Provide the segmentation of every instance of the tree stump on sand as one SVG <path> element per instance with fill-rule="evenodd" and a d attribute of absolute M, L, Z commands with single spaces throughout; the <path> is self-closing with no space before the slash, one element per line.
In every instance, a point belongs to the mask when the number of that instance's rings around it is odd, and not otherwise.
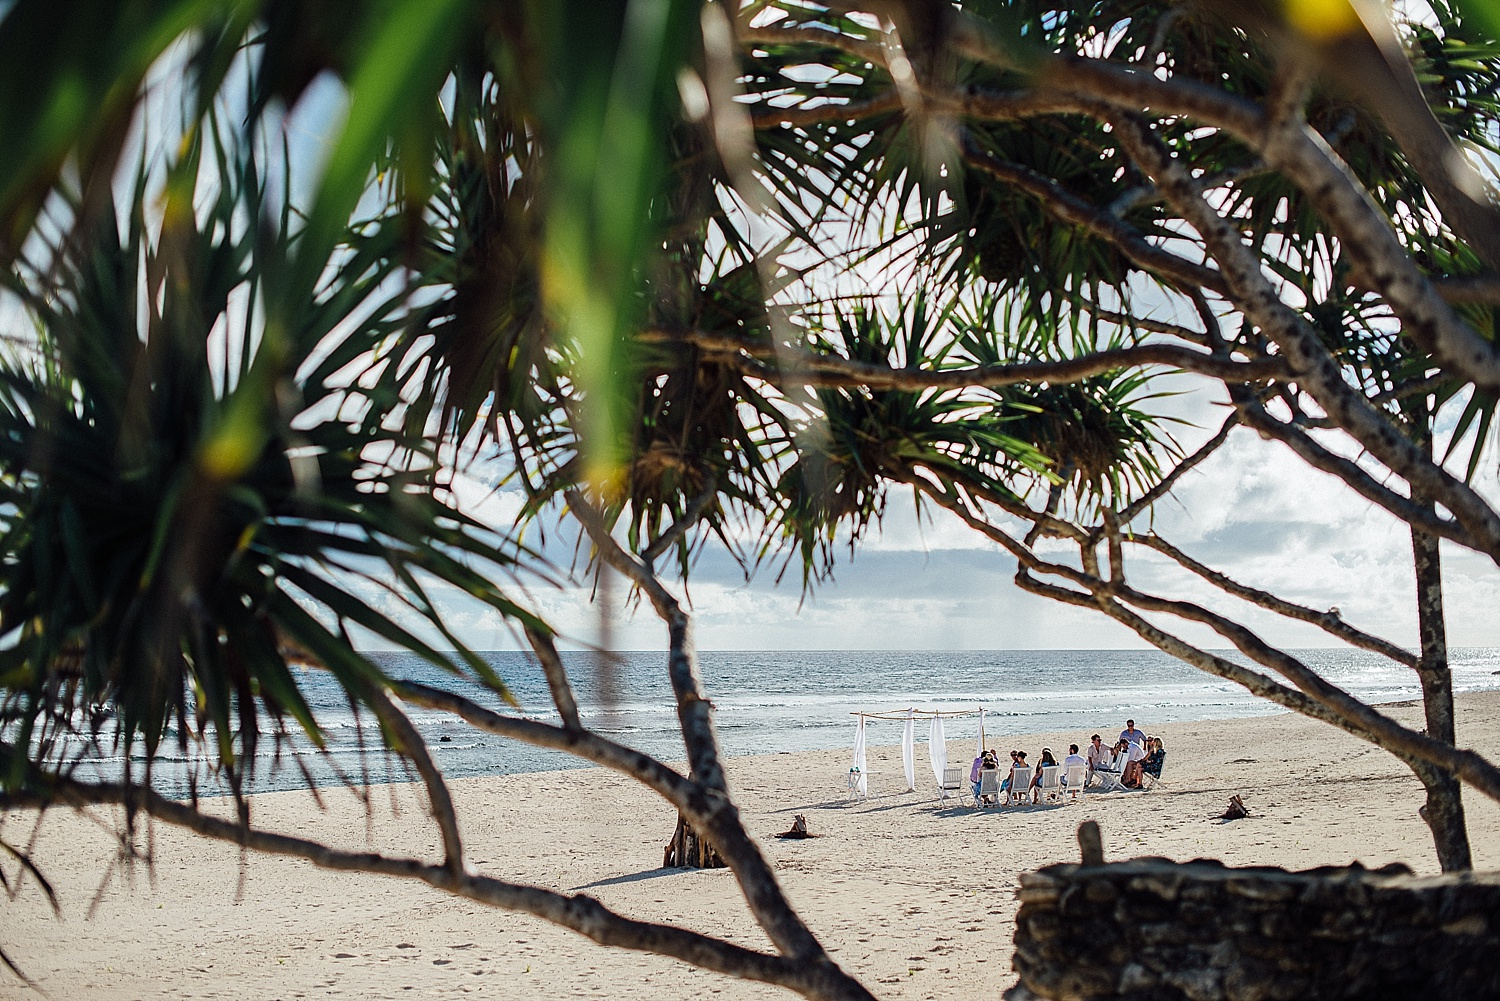
<path fill-rule="evenodd" d="M 663 868 L 721 868 L 727 866 L 713 844 L 706 838 L 702 836 L 679 814 L 674 834 L 665 847 Z"/>

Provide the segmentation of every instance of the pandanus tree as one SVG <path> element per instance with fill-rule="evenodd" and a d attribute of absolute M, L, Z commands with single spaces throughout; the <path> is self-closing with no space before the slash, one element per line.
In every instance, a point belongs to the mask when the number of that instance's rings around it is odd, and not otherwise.
<path fill-rule="evenodd" d="M 1500 772 L 1441 727 L 1446 674 L 1436 622 L 1436 539 L 1500 559 L 1500 515 L 1475 487 L 1500 370 L 1493 334 L 1500 262 L 1480 151 L 1495 145 L 1496 48 L 1462 10 L 1437 2 L 1408 21 L 1340 3 L 1202 4 L 693 3 L 682 0 L 520 6 L 475 0 L 361 2 L 334 17 L 317 4 L 157 2 L 68 14 L 21 0 L 0 17 L 0 130 L 16 152 L 0 165 L 0 256 L 12 300 L 2 389 L 4 792 L 6 806 L 105 803 L 251 848 L 392 875 L 559 923 L 595 939 L 826 997 L 869 997 L 792 909 L 729 796 L 685 604 L 657 564 L 670 551 L 679 577 L 714 538 L 753 568 L 785 556 L 812 587 L 879 517 L 893 483 L 964 521 L 1015 559 L 1021 588 L 1107 615 L 1175 657 L 1392 751 L 1422 776 L 1444 867 L 1465 864 L 1455 780 L 1500 799 Z M 514 883 L 469 864 L 446 783 L 405 716 L 410 706 L 442 709 L 481 729 L 623 771 L 662 796 L 730 865 L 771 951 L 613 913 L 589 898 Z M 1147 520 L 1153 506 L 1244 424 L 1411 526 L 1426 580 L 1421 656 L 1323 612 L 1233 580 L 1164 540 Z M 507 576 L 559 574 L 516 541 L 527 520 L 559 512 L 579 526 L 593 563 L 623 575 L 662 620 L 688 769 L 675 769 L 586 728 L 551 627 L 511 596 Z M 258 826 L 245 791 L 259 738 L 320 740 L 292 662 L 329 672 L 425 783 L 443 858 L 356 854 Z M 1430 732 L 1414 732 L 1350 695 L 1216 606 L 1134 587 L 1124 556 L 1148 550 L 1222 592 L 1421 670 Z M 505 684 L 447 628 L 440 585 L 476 596 L 524 635 L 548 679 L 557 723 L 510 713 Z M 186 744 L 239 800 L 233 821 L 163 795 L 152 768 L 103 777 L 82 767 L 101 745 L 142 746 L 151 761 L 167 738 Z M 457 450 L 488 441 L 529 501 L 519 526 L 480 525 L 457 510 L 449 486 Z M 1220 387 L 1233 406 L 1204 446 L 1184 452 L 1150 404 L 1164 373 Z M 284 114 L 308 113 L 325 81 L 341 95 L 321 169 L 282 148 Z M 421 655 L 485 693 L 390 675 L 355 650 L 357 628 Z M 1444 408 L 1474 432 L 1468 467 L 1455 471 L 1429 440 Z M 1230 657 L 1186 641 L 1170 624 L 1205 626 L 1236 648 Z M 369 602 L 366 585 L 389 588 L 408 609 L 394 618 Z"/>
<path fill-rule="evenodd" d="M 0 173 L 8 313 L 3 459 L 4 799 L 6 807 L 105 804 L 255 850 L 418 881 L 493 906 L 530 912 L 609 945 L 647 950 L 820 997 L 868 997 L 797 916 L 729 799 L 684 608 L 654 573 L 648 542 L 664 551 L 763 472 L 726 413 L 753 395 L 735 369 L 705 374 L 697 351 L 663 339 L 649 357 L 627 349 L 626 335 L 709 316 L 740 331 L 766 313 L 759 291 L 728 272 L 700 281 L 698 204 L 714 170 L 681 113 L 676 71 L 691 61 L 701 30 L 695 5 L 627 4 L 524 11 L 502 4 L 377 3 L 350 9 L 334 26 L 312 5 L 159 3 L 64 22 L 42 4 L 11 4 L 0 17 L 6 74 L 29 66 L 28 85 L 7 90 L 0 116 L 23 149 Z M 483 729 L 629 773 L 679 810 L 733 868 L 772 951 L 614 913 L 589 897 L 510 882 L 469 862 L 448 785 L 407 716 L 413 704 L 449 712 Z M 549 625 L 510 598 L 506 578 L 551 572 L 508 531 L 466 518 L 452 498 L 453 450 L 471 433 L 508 441 L 515 473 L 542 506 L 561 496 L 606 560 L 644 590 L 670 632 L 669 670 L 690 766 L 686 773 L 585 729 Z M 258 740 L 321 742 L 297 667 L 326 671 L 424 784 L 442 848 L 437 858 L 352 852 L 257 824 L 251 799 Z M 449 629 L 442 604 L 455 591 L 486 603 L 532 645 L 550 684 L 559 720 L 549 724 L 509 711 L 509 690 Z M 283 146 L 280 122 L 319 79 L 340 81 L 347 102 L 320 175 Z M 354 647 L 360 629 L 422 656 L 470 685 L 435 686 L 388 674 Z M 199 765 L 186 801 L 154 761 L 176 740 Z M 198 793 L 229 791 L 236 799 L 231 820 L 199 807 Z M 109 751 L 141 750 L 145 769 L 111 769 Z M 637 530 L 626 547 L 610 534 L 624 511 Z M 400 615 L 369 595 L 372 585 L 405 604 Z"/>
<path fill-rule="evenodd" d="M 1231 618 L 1198 604 L 1130 590 L 1121 560 L 1132 546 L 1148 547 L 1231 596 L 1306 622 L 1418 671 L 1428 709 L 1427 739 L 1452 745 L 1451 684 L 1442 643 L 1436 537 L 1495 556 L 1493 509 L 1470 485 L 1488 437 L 1495 262 L 1486 255 L 1495 211 L 1483 163 L 1461 152 L 1494 148 L 1495 49 L 1483 26 L 1484 13 L 1435 3 L 1398 24 L 1380 9 L 1291 3 L 1280 6 L 1114 4 L 1089 7 L 902 5 L 873 18 L 849 7 L 804 10 L 770 3 L 745 12 L 740 38 L 751 54 L 746 82 L 768 172 L 836 171 L 839 192 L 861 191 L 862 205 L 912 201 L 913 246 L 945 263 L 952 288 L 991 288 L 1019 314 L 1048 317 L 1055 332 L 1114 329 L 1114 339 L 1051 338 L 1070 366 L 1061 379 L 1089 378 L 1112 366 L 1142 374 L 1163 363 L 1223 385 L 1234 407 L 1218 434 L 1181 461 L 1167 457 L 1134 495 L 1114 491 L 1090 514 L 1055 483 L 1029 506 L 983 497 L 1000 514 L 1032 525 L 1007 543 L 974 498 L 954 493 L 951 507 L 1018 557 L 1022 587 L 1107 613 L 1158 646 L 1273 699 L 1373 738 L 1408 761 L 1430 790 L 1426 814 L 1445 869 L 1469 865 L 1451 752 L 1411 739 Z M 1305 608 L 1229 579 L 1150 531 L 1130 526 L 1185 472 L 1211 454 L 1240 423 L 1276 441 L 1413 527 L 1423 650 L 1417 655 L 1344 623 L 1336 613 Z M 1044 379 L 1065 412 L 1056 369 L 1023 368 L 1046 354 L 971 352 L 971 382 Z M 1429 447 L 1432 414 L 1445 407 L 1473 434 L 1467 466 L 1454 469 Z M 1196 649 L 1157 624 L 1163 614 L 1211 627 L 1257 669 Z M 1031 543 L 1053 533 L 1079 543 L 1073 565 L 1042 558 Z M 1056 442 L 1052 475 L 1065 480 L 1083 443 Z M 955 372 L 931 372 L 925 385 L 947 384 Z"/>

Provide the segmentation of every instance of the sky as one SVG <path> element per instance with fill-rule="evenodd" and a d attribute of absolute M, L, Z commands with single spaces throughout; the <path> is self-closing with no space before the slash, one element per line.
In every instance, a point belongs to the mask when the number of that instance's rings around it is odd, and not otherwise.
<path fill-rule="evenodd" d="M 881 527 L 862 541 L 852 557 L 844 547 L 833 579 L 804 593 L 797 565 L 777 583 L 777 565 L 765 566 L 750 581 L 718 543 L 706 548 L 686 586 L 676 583 L 694 613 L 697 644 L 707 649 L 1121 649 L 1147 646 L 1135 634 L 1095 611 L 1066 606 L 1022 591 L 1013 583 L 1016 561 L 944 510 L 916 516 L 909 491 L 892 491 Z M 1346 622 L 1409 647 L 1416 645 L 1415 598 L 1410 536 L 1405 526 L 1331 477 L 1312 470 L 1283 446 L 1238 427 L 1215 455 L 1183 478 L 1154 514 L 1154 529 L 1189 555 L 1240 581 L 1320 610 L 1336 606 Z M 1324 632 L 1226 597 L 1152 553 L 1127 551 L 1126 563 L 1133 585 L 1163 596 L 1196 600 L 1240 619 L 1272 643 L 1290 648 L 1338 645 Z M 1446 614 L 1451 646 L 1500 646 L 1500 572 L 1487 557 L 1444 543 L 1443 553 Z M 575 642 L 595 642 L 600 635 L 600 610 L 591 587 L 537 588 L 529 596 L 535 607 Z M 617 599 L 611 604 L 611 640 L 618 649 L 665 649 L 664 629 L 646 604 L 632 610 Z M 1227 413 L 1210 389 L 1187 394 L 1172 405 L 1176 414 L 1193 423 L 1177 433 L 1189 450 L 1214 433 Z M 470 482 L 459 489 L 465 507 L 494 524 L 504 523 L 520 499 Z M 482 649 L 514 646 L 502 626 L 471 609 L 454 608 L 463 636 Z M 1177 627 L 1180 636 L 1220 649 L 1228 643 L 1200 627 Z M 545 551 L 564 565 L 572 556 L 571 538 L 553 538 Z M 1491 473 L 1479 484 L 1491 498 L 1500 496 Z"/>

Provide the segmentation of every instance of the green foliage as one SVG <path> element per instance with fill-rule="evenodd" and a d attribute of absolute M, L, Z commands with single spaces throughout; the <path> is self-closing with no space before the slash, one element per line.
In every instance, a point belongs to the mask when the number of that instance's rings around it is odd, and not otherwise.
<path fill-rule="evenodd" d="M 288 236 L 245 224 L 264 215 L 257 165 L 224 149 L 213 116 L 207 130 L 215 162 L 200 164 L 201 134 L 168 175 L 155 239 L 146 176 L 140 175 L 128 204 L 110 205 L 8 281 L 36 325 L 36 345 L 0 369 L 0 560 L 6 571 L 0 606 L 1 725 L 7 736 L 6 784 L 34 782 L 31 766 L 59 767 L 88 751 L 89 734 L 127 756 L 138 741 L 150 765 L 170 735 L 181 752 L 206 750 L 238 792 L 266 726 L 279 740 L 292 724 L 321 746 L 322 731 L 302 693 L 295 664 L 318 664 L 333 673 L 358 706 L 388 683 L 378 668 L 351 648 L 350 630 L 358 627 L 511 698 L 501 678 L 446 629 L 435 596 L 455 588 L 513 619 L 546 628 L 490 580 L 523 553 L 451 508 L 433 479 L 434 445 L 384 425 L 393 401 L 280 377 L 276 417 L 245 430 L 236 424 L 236 405 L 266 346 L 256 304 L 269 297 L 261 261 L 286 258 Z M 323 367 L 339 367 L 380 339 L 399 298 L 389 292 L 391 233 L 378 227 L 342 249 L 326 277 L 320 308 L 305 310 L 295 331 L 299 357 L 337 340 Z M 441 642 L 418 635 L 389 617 L 387 597 L 396 599 Z M 107 706 L 118 724 L 101 732 Z"/>

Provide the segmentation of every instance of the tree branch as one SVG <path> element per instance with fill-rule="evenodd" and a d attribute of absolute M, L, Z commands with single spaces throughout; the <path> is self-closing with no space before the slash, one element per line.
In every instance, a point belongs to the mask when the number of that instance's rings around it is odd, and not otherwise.
<path fill-rule="evenodd" d="M 1157 365 L 1192 372 L 1229 382 L 1251 382 L 1292 377 L 1284 360 L 1268 356 L 1239 362 L 1177 345 L 1153 343 L 1093 352 L 1072 359 L 987 365 L 937 370 L 905 369 L 822 354 L 790 346 L 775 348 L 768 342 L 754 342 L 733 336 L 699 331 L 678 332 L 653 330 L 636 335 L 644 343 L 687 343 L 708 351 L 720 359 L 740 365 L 746 374 L 778 384 L 787 376 L 771 360 L 794 370 L 796 384 L 820 387 L 865 387 L 875 390 L 920 391 L 930 389 L 993 388 L 1019 384 L 1074 382 L 1124 368 Z"/>
<path fill-rule="evenodd" d="M 259 830 L 207 814 L 142 787 L 78 781 L 53 777 L 45 794 L 0 793 L 0 802 L 8 808 L 64 803 L 76 806 L 117 805 L 142 810 L 157 820 L 193 831 L 200 835 L 269 854 L 301 858 L 321 868 L 346 872 L 359 872 L 420 881 L 451 894 L 503 909 L 531 914 L 574 931 L 602 945 L 664 955 L 712 971 L 790 988 L 810 997 L 833 999 L 870 998 L 868 992 L 848 990 L 848 979 L 830 963 L 811 963 L 758 952 L 685 929 L 631 919 L 617 914 L 587 895 L 571 895 L 485 876 L 454 872 L 451 868 L 377 853 L 344 851 L 307 839 Z"/>
<path fill-rule="evenodd" d="M 1253 660 L 1279 672 L 1304 693 L 1337 715 L 1348 730 L 1397 755 L 1404 761 L 1423 761 L 1461 778 L 1486 795 L 1500 801 L 1500 770 L 1472 751 L 1461 750 L 1424 734 L 1405 728 L 1321 677 L 1294 657 L 1266 643 L 1252 631 L 1241 624 L 1189 602 L 1161 598 L 1115 584 L 1111 589 L 1123 600 L 1145 610 L 1163 612 L 1208 626 Z"/>
<path fill-rule="evenodd" d="M 1422 492 L 1437 499 L 1466 530 L 1464 543 L 1500 561 L 1500 517 L 1475 491 L 1437 466 L 1344 381 L 1339 367 L 1305 319 L 1282 302 L 1261 269 L 1259 256 L 1245 245 L 1238 232 L 1201 197 L 1194 179 L 1135 115 L 1123 114 L 1114 117 L 1115 132 L 1142 170 L 1153 177 L 1175 207 L 1199 232 L 1228 282 L 1235 304 L 1277 345 L 1296 373 L 1297 382 L 1337 424 L 1386 466 Z"/>
<path fill-rule="evenodd" d="M 566 729 L 574 732 L 583 730 L 575 696 L 564 665 L 551 635 L 543 632 L 528 623 L 524 628 L 527 639 L 543 669 L 555 705 Z"/>
<path fill-rule="evenodd" d="M 1004 161 L 977 146 L 965 136 L 963 147 L 964 162 L 1001 182 L 1015 186 L 1036 198 L 1048 212 L 1063 222 L 1080 227 L 1113 244 L 1136 265 L 1163 278 L 1173 285 L 1184 289 L 1206 288 L 1222 295 L 1228 295 L 1223 278 L 1216 270 L 1188 260 L 1150 243 L 1136 229 L 1110 213 L 1069 192 L 1052 180 L 1030 168 Z"/>
<path fill-rule="evenodd" d="M 674 596 L 662 584 L 650 567 L 623 549 L 614 539 L 601 515 L 578 489 L 564 491 L 570 509 L 592 541 L 599 557 L 641 589 L 669 629 L 669 673 L 693 778 L 710 795 L 722 798 L 723 805 L 713 811 L 704 830 L 736 875 L 751 911 L 778 949 L 786 956 L 810 964 L 825 963 L 847 978 L 827 956 L 820 943 L 792 908 L 758 845 L 749 837 L 729 799 L 712 720 L 712 705 L 703 693 L 689 619 Z M 850 978 L 850 990 L 864 990 Z"/>
<path fill-rule="evenodd" d="M 414 763 L 427 791 L 434 818 L 441 833 L 445 854 L 445 866 L 455 874 L 463 874 L 465 867 L 464 852 L 450 791 L 427 746 L 407 716 L 391 700 L 386 690 L 371 685 L 367 687 L 367 700 L 381 723 L 395 738 L 398 750 L 406 754 Z"/>
<path fill-rule="evenodd" d="M 1401 520 L 1414 525 L 1420 525 L 1434 534 L 1469 548 L 1481 549 L 1463 526 L 1442 517 L 1382 484 L 1355 461 L 1334 453 L 1315 440 L 1301 428 L 1278 420 L 1271 416 L 1259 402 L 1248 397 L 1235 402 L 1246 425 L 1266 436 L 1282 442 L 1312 467 L 1335 476 L 1355 491 Z"/>
<path fill-rule="evenodd" d="M 1152 332 L 1176 337 L 1204 347 L 1208 343 L 1206 334 L 1179 324 L 1154 319 L 1147 317 L 1139 317 L 1093 305 L 1085 307 L 1087 312 L 1098 318 L 1122 327 L 1132 327 Z"/>
<path fill-rule="evenodd" d="M 811 107 L 798 107 L 778 108 L 766 106 L 749 105 L 751 126 L 758 131 L 783 126 L 796 127 L 834 122 L 856 121 L 902 110 L 903 106 L 899 96 L 893 89 L 867 99 L 840 104 L 828 103 Z"/>
<path fill-rule="evenodd" d="M 1223 445 L 1229 434 L 1241 421 L 1238 412 L 1227 416 L 1220 429 L 1211 439 L 1177 465 L 1170 473 L 1139 498 L 1117 515 L 1120 526 L 1126 526 L 1137 516 L 1169 492 L 1181 477 L 1203 462 Z"/>
<path fill-rule="evenodd" d="M 1129 537 L 1129 541 L 1161 553 L 1191 572 L 1227 593 L 1288 618 L 1310 623 L 1351 645 L 1372 651 L 1414 670 L 1418 665 L 1418 656 L 1391 642 L 1364 632 L 1348 624 L 1335 612 L 1317 610 L 1288 601 L 1268 592 L 1242 584 L 1192 558 L 1159 536 L 1154 534 Z"/>
<path fill-rule="evenodd" d="M 1474 276 L 1437 278 L 1431 280 L 1438 293 L 1446 301 L 1453 304 L 1476 304 L 1500 306 L 1500 277 L 1492 274 Z"/>
<path fill-rule="evenodd" d="M 717 482 L 711 475 L 704 489 L 691 500 L 681 516 L 675 520 L 671 526 L 642 552 L 641 558 L 648 567 L 654 566 L 655 560 L 677 543 L 679 539 L 697 523 L 709 506 L 718 496 Z"/>
<path fill-rule="evenodd" d="M 1406 762 L 1423 761 L 1458 777 L 1493 799 L 1500 800 L 1500 770 L 1472 751 L 1462 750 L 1401 726 L 1330 683 L 1287 654 L 1270 646 L 1242 625 L 1193 604 L 1159 598 L 1135 590 L 1118 581 L 1106 581 L 1093 574 L 1039 559 L 1031 550 L 974 513 L 953 494 L 939 490 L 931 483 L 919 477 L 913 479 L 927 495 L 1016 557 L 1021 568 L 1016 581 L 1024 589 L 1076 605 L 1097 607 L 1165 652 L 1246 687 L 1250 691 L 1309 716 L 1329 722 L 1395 754 Z M 1121 606 L 1117 597 L 1148 610 L 1162 612 L 1208 625 L 1252 659 L 1281 673 L 1298 688 L 1288 689 L 1265 676 L 1196 649 Z M 1085 594 L 1032 579 L 1032 571 L 1060 577 L 1086 590 Z"/>
<path fill-rule="evenodd" d="M 884 67 L 886 62 L 886 48 L 880 40 L 855 36 L 823 26 L 777 23 L 756 27 L 737 19 L 735 25 L 735 34 L 742 47 L 752 47 L 765 45 L 798 46 L 832 49 L 873 65 Z"/>
<path fill-rule="evenodd" d="M 1480 336 L 1452 310 L 1414 264 L 1390 224 L 1357 179 L 1315 131 L 1300 121 L 1278 127 L 1267 137 L 1262 150 L 1267 162 L 1296 184 L 1335 231 L 1342 250 L 1359 275 L 1385 299 L 1402 322 L 1402 334 L 1421 346 L 1440 364 L 1482 388 L 1500 392 L 1500 348 Z"/>
<path fill-rule="evenodd" d="M 1038 83 L 1112 103 L 1132 114 L 1149 109 L 1159 115 L 1184 115 L 1228 131 L 1263 156 L 1266 162 L 1298 186 L 1333 227 L 1350 259 L 1403 321 L 1403 332 L 1435 357 L 1481 387 L 1500 391 L 1500 348 L 1482 338 L 1456 315 L 1412 262 L 1393 229 L 1358 181 L 1322 138 L 1299 118 L 1279 122 L 1253 103 L 1202 84 L 1179 80 L 1164 81 L 1147 73 L 1083 57 L 1059 56 L 1048 59 L 1037 74 Z"/>

